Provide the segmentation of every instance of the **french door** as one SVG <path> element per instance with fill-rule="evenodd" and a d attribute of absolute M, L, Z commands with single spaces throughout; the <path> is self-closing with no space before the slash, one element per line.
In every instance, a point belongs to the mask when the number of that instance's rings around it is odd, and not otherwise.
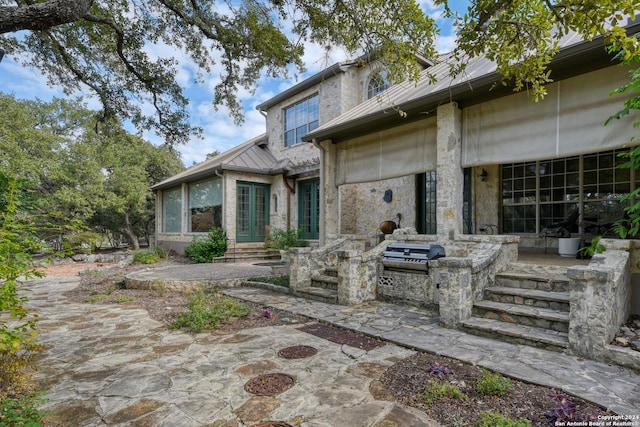
<path fill-rule="evenodd" d="M 266 227 L 269 223 L 269 200 L 270 186 L 267 184 L 240 182 L 237 185 L 236 237 L 237 242 L 259 242 L 265 240 L 266 232 Z"/>

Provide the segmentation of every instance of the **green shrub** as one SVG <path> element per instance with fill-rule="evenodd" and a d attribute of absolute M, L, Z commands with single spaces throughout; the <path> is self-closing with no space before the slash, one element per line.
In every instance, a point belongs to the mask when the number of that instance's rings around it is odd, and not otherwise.
<path fill-rule="evenodd" d="M 141 264 L 153 264 L 159 262 L 165 256 L 164 251 L 160 248 L 156 247 L 150 248 L 142 249 L 134 251 L 133 256 L 133 262 Z"/>
<path fill-rule="evenodd" d="M 188 304 L 188 311 L 179 313 L 175 321 L 172 325 L 173 329 L 188 328 L 190 332 L 199 333 L 206 329 L 217 329 L 221 322 L 231 323 L 237 318 L 247 316 L 250 312 L 249 307 L 231 298 L 225 297 L 218 293 L 211 294 L 200 291 L 192 296 Z"/>
<path fill-rule="evenodd" d="M 266 247 L 274 249 L 287 249 L 293 247 L 305 247 L 309 244 L 303 237 L 304 233 L 304 229 L 301 227 L 297 229 L 289 228 L 286 230 L 275 228 L 271 230 L 270 234 L 267 238 L 267 242 Z"/>
<path fill-rule="evenodd" d="M 523 418 L 516 420 L 510 418 L 494 412 L 485 412 L 481 414 L 481 418 L 478 427 L 531 427 L 531 423 L 527 420 Z"/>
<path fill-rule="evenodd" d="M 493 373 L 483 369 L 481 376 L 478 380 L 476 385 L 477 391 L 483 395 L 490 395 L 503 396 L 511 389 L 512 385 L 511 380 L 497 373 Z"/>
<path fill-rule="evenodd" d="M 456 385 L 449 383 L 439 383 L 435 381 L 430 383 L 430 385 L 426 387 L 423 394 L 423 398 L 426 405 L 429 406 L 435 402 L 440 400 L 455 399 L 467 400 L 468 396 L 459 389 Z"/>
<path fill-rule="evenodd" d="M 36 407 L 43 402 L 39 394 L 26 394 L 15 397 L 8 397 L 0 400 L 0 425 L 10 427 L 42 427 L 43 415 Z"/>
<path fill-rule="evenodd" d="M 103 240 L 103 236 L 98 233 L 87 231 L 81 232 L 65 236 L 65 240 L 69 243 L 70 249 L 76 252 L 91 253 L 91 252 L 100 248 L 101 241 Z"/>
<path fill-rule="evenodd" d="M 212 262 L 214 258 L 224 255 L 227 247 L 227 239 L 226 232 L 224 229 L 216 227 L 211 229 L 206 238 L 194 237 L 191 243 L 185 247 L 185 255 L 194 262 L 199 263 L 208 263 Z"/>

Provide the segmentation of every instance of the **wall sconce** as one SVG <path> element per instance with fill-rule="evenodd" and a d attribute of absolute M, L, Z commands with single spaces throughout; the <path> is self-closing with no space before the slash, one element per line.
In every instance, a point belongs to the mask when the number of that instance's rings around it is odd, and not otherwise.
<path fill-rule="evenodd" d="M 485 182 L 488 176 L 488 175 L 487 171 L 483 168 L 481 174 L 479 176 L 481 180 L 481 181 Z"/>

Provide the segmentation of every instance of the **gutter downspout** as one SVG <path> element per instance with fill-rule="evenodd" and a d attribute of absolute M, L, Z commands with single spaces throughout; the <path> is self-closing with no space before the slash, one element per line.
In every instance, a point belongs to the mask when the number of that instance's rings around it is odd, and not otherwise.
<path fill-rule="evenodd" d="M 283 180 L 287 189 L 287 216 L 286 221 L 287 229 L 291 229 L 291 195 L 296 193 L 295 190 L 295 178 L 293 178 L 293 185 L 290 185 L 288 180 L 286 176 L 287 171 L 283 169 Z"/>

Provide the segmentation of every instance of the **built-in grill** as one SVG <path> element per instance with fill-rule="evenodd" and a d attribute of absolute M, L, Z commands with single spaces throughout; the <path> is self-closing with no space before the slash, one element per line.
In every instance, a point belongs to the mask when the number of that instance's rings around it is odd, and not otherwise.
<path fill-rule="evenodd" d="M 445 256 L 444 248 L 440 245 L 432 244 L 390 243 L 387 247 L 383 254 L 382 262 L 385 269 L 415 272 L 428 272 L 428 262 Z"/>

